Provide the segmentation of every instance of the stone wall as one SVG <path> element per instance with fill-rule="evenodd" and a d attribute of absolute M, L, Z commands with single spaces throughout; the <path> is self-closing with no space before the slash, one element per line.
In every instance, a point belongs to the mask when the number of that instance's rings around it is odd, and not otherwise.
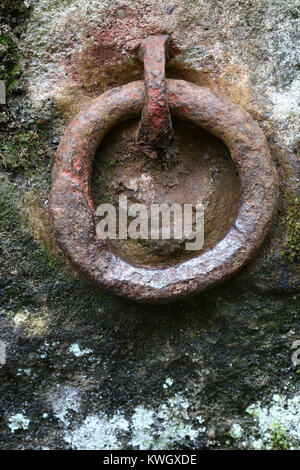
<path fill-rule="evenodd" d="M 124 0 L 8 0 L 1 5 L 0 60 L 0 79 L 5 81 L 8 89 L 7 106 L 1 105 L 0 121 L 0 247 L 1 251 L 0 286 L 0 401 L 1 405 L 0 442 L 1 449 L 157 449 L 246 448 L 273 449 L 300 448 L 299 388 L 300 367 L 292 359 L 294 341 L 300 340 L 299 199 L 299 151 L 300 65 L 299 26 L 300 6 L 298 0 L 184 0 L 180 1 Z M 257 121 L 267 138 L 280 180 L 280 195 L 277 215 L 270 233 L 255 259 L 235 277 L 218 288 L 189 300 L 160 307 L 125 301 L 95 287 L 75 272 L 57 246 L 49 224 L 47 202 L 55 150 L 67 124 L 79 109 L 106 90 L 142 77 L 142 68 L 135 58 L 136 47 L 147 34 L 162 31 L 172 34 L 173 56 L 167 67 L 167 75 L 208 87 L 242 107 Z"/>

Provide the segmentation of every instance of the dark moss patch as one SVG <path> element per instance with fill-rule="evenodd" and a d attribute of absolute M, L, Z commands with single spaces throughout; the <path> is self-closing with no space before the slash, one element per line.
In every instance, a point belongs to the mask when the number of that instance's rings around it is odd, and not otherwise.
<path fill-rule="evenodd" d="M 41 133 L 35 128 L 30 128 L 26 127 L 22 129 L 18 129 L 16 133 L 9 134 L 5 142 L 0 145 L 0 165 L 9 171 L 16 173 L 22 170 L 27 170 L 37 168 L 41 165 L 43 159 L 47 153 L 47 146 Z"/>
<path fill-rule="evenodd" d="M 13 38 L 10 34 L 0 34 L 0 58 L 1 62 L 0 71 L 0 80 L 4 81 L 6 85 L 6 89 L 8 92 L 17 86 L 20 73 L 18 62 L 19 58 L 16 45 Z"/>
<path fill-rule="evenodd" d="M 27 17 L 30 10 L 30 8 L 25 6 L 25 2 L 22 0 L 6 0 L 0 3 L 0 15 L 4 17 L 9 24 L 13 25 L 19 23 Z"/>
<path fill-rule="evenodd" d="M 5 194 L 1 193 L 0 194 L 0 230 L 2 230 L 6 228 L 4 227 L 9 227 L 10 229 L 14 228 L 17 223 L 19 216 L 18 212 L 16 208 Z"/>
<path fill-rule="evenodd" d="M 282 217 L 282 224 L 287 224 L 287 238 L 284 244 L 283 249 L 280 254 L 281 254 L 283 258 L 283 262 L 300 262 L 300 197 L 294 194 L 289 200 L 287 206 L 287 210 L 286 215 Z"/>
<path fill-rule="evenodd" d="M 17 86 L 21 75 L 20 73 L 19 60 L 20 56 L 17 45 L 17 40 L 20 33 L 20 24 L 24 23 L 29 13 L 30 9 L 25 6 L 24 1 L 20 0 L 7 0 L 0 3 L 0 75 L 0 79 L 5 82 L 8 94 L 14 90 Z"/>

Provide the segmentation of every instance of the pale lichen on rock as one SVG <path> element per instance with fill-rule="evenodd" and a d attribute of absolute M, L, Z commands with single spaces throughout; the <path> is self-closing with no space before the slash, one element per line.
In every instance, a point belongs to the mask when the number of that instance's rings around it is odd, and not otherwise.
<path fill-rule="evenodd" d="M 299 414 L 300 398 L 299 394 L 289 397 L 282 395 L 274 394 L 269 405 L 264 406 L 259 402 L 251 405 L 247 408 L 246 412 L 252 416 L 256 422 L 254 430 L 256 430 L 259 436 L 258 438 L 250 437 L 250 445 L 257 449 L 276 449 L 280 448 L 285 450 L 299 448 L 300 442 L 300 418 Z"/>

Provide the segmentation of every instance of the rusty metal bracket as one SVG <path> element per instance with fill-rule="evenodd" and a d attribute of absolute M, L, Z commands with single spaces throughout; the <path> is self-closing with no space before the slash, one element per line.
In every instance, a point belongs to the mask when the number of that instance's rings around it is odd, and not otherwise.
<path fill-rule="evenodd" d="M 139 127 L 137 133 L 137 139 L 136 143 L 140 146 L 144 153 L 151 158 L 156 158 L 157 154 L 156 150 L 160 147 L 165 147 L 173 136 L 172 123 L 166 93 L 165 68 L 166 61 L 169 57 L 169 36 L 165 34 L 161 34 L 147 37 L 144 43 L 141 47 L 139 56 L 143 58 L 144 66 L 145 98 L 145 102 Z"/>

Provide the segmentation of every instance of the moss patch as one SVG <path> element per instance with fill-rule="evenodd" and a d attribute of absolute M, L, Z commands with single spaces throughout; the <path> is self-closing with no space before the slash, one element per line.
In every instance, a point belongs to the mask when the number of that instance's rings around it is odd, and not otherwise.
<path fill-rule="evenodd" d="M 270 439 L 271 443 L 271 450 L 289 450 L 292 444 L 291 442 L 286 428 L 279 423 L 274 423 L 272 427 L 272 434 Z"/>
<path fill-rule="evenodd" d="M 13 226 L 16 222 L 16 221 L 19 216 L 16 209 L 9 200 L 7 200 L 1 193 L 0 198 L 0 230 L 5 228 L 8 224 L 8 226 Z"/>
<path fill-rule="evenodd" d="M 5 82 L 7 91 L 11 91 L 18 83 L 18 78 L 20 73 L 19 68 L 18 62 L 19 58 L 15 42 L 10 34 L 0 34 L 0 58 L 1 62 L 0 71 L 0 80 L 3 80 Z M 8 32 L 10 30 L 7 28 Z"/>
<path fill-rule="evenodd" d="M 287 207 L 287 211 L 286 215 L 282 217 L 282 224 L 287 224 L 287 237 L 282 250 L 280 254 L 283 256 L 283 262 L 300 262 L 300 197 L 295 195 L 289 199 Z"/>
<path fill-rule="evenodd" d="M 28 14 L 30 9 L 26 7 L 25 2 L 21 0 L 6 0 L 0 4 L 0 79 L 5 82 L 7 91 L 8 93 L 15 89 L 19 82 L 20 76 L 19 59 L 20 57 L 17 45 L 17 37 L 18 31 L 15 29 L 17 22 L 24 22 Z"/>
<path fill-rule="evenodd" d="M 28 170 L 39 166 L 43 157 L 47 152 L 46 143 L 36 129 L 25 128 L 14 134 L 9 135 L 7 141 L 0 146 L 0 165 L 6 169 L 15 173 L 21 170 Z"/>

